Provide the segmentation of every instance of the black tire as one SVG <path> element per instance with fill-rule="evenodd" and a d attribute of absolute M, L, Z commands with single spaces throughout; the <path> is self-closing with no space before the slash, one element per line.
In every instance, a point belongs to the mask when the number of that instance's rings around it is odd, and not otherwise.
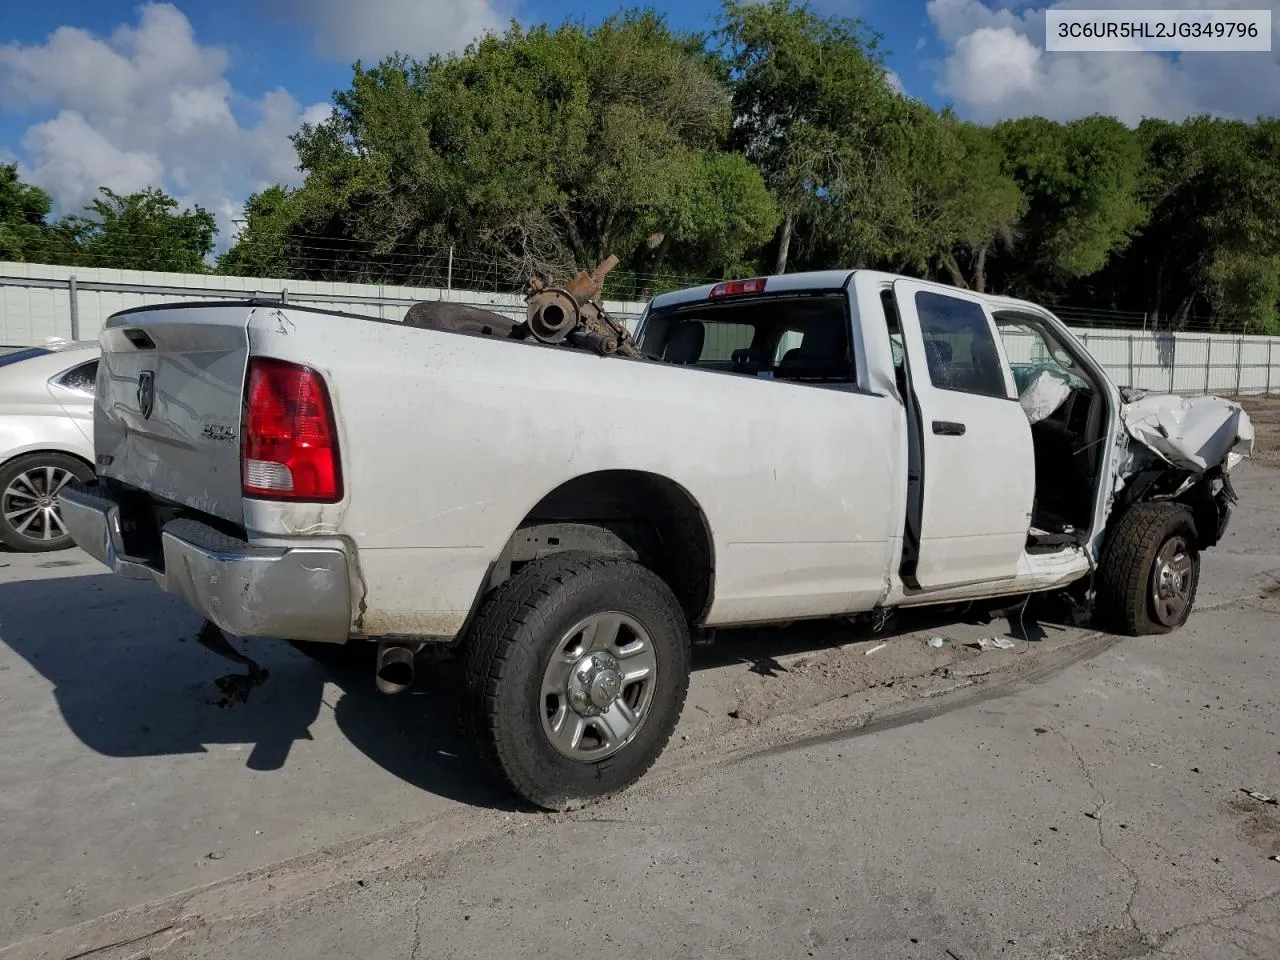
<path fill-rule="evenodd" d="M 574 809 L 627 789 L 646 773 L 668 744 L 685 704 L 690 674 L 690 638 L 687 620 L 672 590 L 654 572 L 631 561 L 567 553 L 531 562 L 498 588 L 484 604 L 469 635 L 465 655 L 466 682 L 462 706 L 464 726 L 482 758 L 514 792 L 533 805 L 556 812 Z M 591 762 L 565 756 L 543 728 L 550 711 L 543 693 L 544 672 L 570 636 L 576 625 L 595 615 L 621 614 L 643 627 L 656 664 L 655 677 L 637 726 L 613 754 Z"/>
<path fill-rule="evenodd" d="M 1097 580 L 1096 611 L 1100 624 L 1113 631 L 1133 636 L 1168 634 L 1182 627 L 1192 612 L 1197 594 L 1201 563 L 1196 526 L 1191 512 L 1183 505 L 1171 503 L 1141 503 L 1133 506 L 1120 517 L 1106 542 Z M 1165 591 L 1159 590 L 1165 565 L 1160 558 L 1169 554 L 1185 556 L 1187 570 L 1173 573 L 1173 580 L 1164 579 Z M 1176 594 L 1176 602 L 1168 598 Z"/>
<path fill-rule="evenodd" d="M 16 551 L 32 553 L 56 551 L 74 547 L 74 540 L 60 526 L 60 513 L 55 507 L 51 518 L 40 503 L 49 471 L 55 478 L 55 486 L 67 473 L 79 483 L 94 479 L 94 472 L 90 466 L 70 455 L 50 452 L 19 456 L 0 466 L 0 542 Z M 27 504 L 33 505 L 34 516 L 22 513 L 10 521 L 7 516 L 25 509 Z"/>

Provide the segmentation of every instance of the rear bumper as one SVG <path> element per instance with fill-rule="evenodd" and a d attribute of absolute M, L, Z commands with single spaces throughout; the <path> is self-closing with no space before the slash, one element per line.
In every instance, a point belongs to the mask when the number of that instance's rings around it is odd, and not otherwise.
<path fill-rule="evenodd" d="M 163 590 L 181 597 L 199 613 L 232 635 L 343 643 L 350 637 L 352 616 L 351 568 L 345 551 L 330 547 L 261 547 L 227 535 L 199 521 L 178 518 L 159 531 L 159 556 L 143 558 L 127 555 L 121 521 L 122 501 L 109 489 L 100 486 L 70 484 L 59 494 L 62 520 L 77 545 L 114 572 L 128 578 L 155 581 Z"/>

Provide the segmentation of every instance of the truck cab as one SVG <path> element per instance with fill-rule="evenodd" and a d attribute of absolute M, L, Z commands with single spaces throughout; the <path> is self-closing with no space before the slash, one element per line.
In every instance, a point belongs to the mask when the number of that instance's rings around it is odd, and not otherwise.
<path fill-rule="evenodd" d="M 1096 560 L 1114 491 L 1109 481 L 1123 436 L 1118 388 L 1058 319 L 1034 304 L 868 271 L 797 275 L 733 282 L 656 298 L 636 332 L 647 354 L 718 373 L 799 384 L 865 397 L 891 400 L 894 442 L 881 449 L 861 449 L 856 454 L 903 464 L 894 474 L 905 481 L 875 512 L 902 517 L 902 528 L 879 604 L 898 606 L 1053 588 L 1087 574 Z M 1068 390 L 1051 412 L 1033 424 L 1021 400 L 1046 371 Z M 848 404 L 849 417 L 884 416 L 884 406 L 853 401 Z"/>

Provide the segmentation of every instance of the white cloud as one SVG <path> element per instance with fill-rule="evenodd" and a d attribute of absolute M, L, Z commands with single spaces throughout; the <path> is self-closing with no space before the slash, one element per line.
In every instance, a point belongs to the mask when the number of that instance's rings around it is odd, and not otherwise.
<path fill-rule="evenodd" d="M 898 93 L 905 96 L 908 95 L 906 89 L 900 76 L 894 71 L 887 68 L 884 72 L 886 81 L 890 87 Z"/>
<path fill-rule="evenodd" d="M 506 0 L 333 0 L 266 0 L 266 7 L 282 19 L 306 23 L 313 32 L 315 52 L 330 59 L 375 61 L 394 52 L 420 57 L 463 49 L 467 43 L 489 31 L 501 32 L 508 23 Z"/>
<path fill-rule="evenodd" d="M 125 193 L 153 185 L 164 187 L 185 203 L 200 203 L 217 216 L 224 244 L 247 193 L 278 181 L 297 182 L 296 157 L 289 136 L 303 121 L 323 119 L 331 108 L 326 103 L 303 106 L 284 89 L 275 89 L 254 100 L 236 93 L 225 76 L 230 59 L 223 49 L 198 43 L 188 19 L 172 4 L 154 3 L 141 6 L 137 25 L 123 25 L 104 38 L 78 28 L 63 26 L 38 45 L 0 44 L 0 103 L 14 110 L 53 112 L 52 116 L 31 126 L 21 139 L 23 175 L 50 192 L 61 211 L 73 211 L 95 196 L 100 185 Z M 252 118 L 241 124 L 235 113 Z"/>
<path fill-rule="evenodd" d="M 1203 113 L 1249 120 L 1261 115 L 1280 115 L 1280 41 L 1273 44 L 1273 53 L 1184 53 L 1176 56 L 1142 52 L 1110 53 L 1046 53 L 1044 6 L 1011 10 L 1008 0 L 928 0 L 928 15 L 948 51 L 939 69 L 937 88 L 966 118 L 989 121 L 1034 114 L 1065 120 L 1097 112 L 1115 115 L 1131 125 L 1148 116 L 1176 120 Z M 1139 9 L 1156 6 L 1155 0 L 1067 0 L 1054 7 Z M 1280 38 L 1280 2 L 1259 4 L 1256 0 L 1225 0 L 1214 7 L 1251 9 L 1269 7 L 1273 10 L 1273 29 Z M 1159 0 L 1159 8 L 1204 9 L 1198 0 Z"/>

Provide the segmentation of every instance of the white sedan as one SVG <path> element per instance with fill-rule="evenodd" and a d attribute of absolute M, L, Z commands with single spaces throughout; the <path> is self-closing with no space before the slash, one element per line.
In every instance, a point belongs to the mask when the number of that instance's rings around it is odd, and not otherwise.
<path fill-rule="evenodd" d="M 10 549 L 27 552 L 59 550 L 75 545 L 63 525 L 56 499 L 57 492 L 71 480 L 88 480 L 94 476 L 93 401 L 100 350 L 96 341 L 80 342 L 59 341 L 0 355 L 0 543 Z"/>

